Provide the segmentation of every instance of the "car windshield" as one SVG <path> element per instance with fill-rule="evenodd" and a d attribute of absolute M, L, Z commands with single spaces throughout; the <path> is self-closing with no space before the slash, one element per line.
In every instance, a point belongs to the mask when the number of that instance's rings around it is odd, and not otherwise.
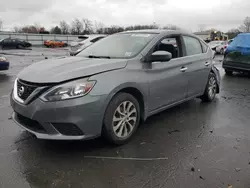
<path fill-rule="evenodd" d="M 214 45 L 221 44 L 221 41 L 212 41 L 208 44 L 210 45 Z"/>
<path fill-rule="evenodd" d="M 93 44 L 84 50 L 80 53 L 79 52 L 79 56 L 90 57 L 97 57 L 118 58 L 130 58 L 136 56 L 156 35 L 157 34 L 147 33 L 124 33 L 120 34 L 115 34 L 107 37 Z"/>

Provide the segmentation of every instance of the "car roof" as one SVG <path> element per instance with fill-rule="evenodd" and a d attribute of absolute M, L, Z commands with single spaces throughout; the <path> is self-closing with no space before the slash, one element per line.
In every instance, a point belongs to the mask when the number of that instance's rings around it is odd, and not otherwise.
<path fill-rule="evenodd" d="M 144 30 L 132 30 L 121 32 L 122 33 L 146 33 L 159 34 L 164 35 L 179 34 L 192 36 L 198 38 L 200 38 L 191 33 L 184 30 L 175 30 L 159 29 L 146 29 Z"/>
<path fill-rule="evenodd" d="M 250 33 L 239 33 L 241 34 L 237 34 L 239 35 L 250 36 Z"/>

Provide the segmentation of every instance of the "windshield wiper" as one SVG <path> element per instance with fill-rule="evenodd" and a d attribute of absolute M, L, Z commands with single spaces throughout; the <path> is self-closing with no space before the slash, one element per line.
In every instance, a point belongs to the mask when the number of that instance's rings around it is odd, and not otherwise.
<path fill-rule="evenodd" d="M 89 55 L 88 58 L 98 58 L 107 59 L 111 59 L 111 57 L 109 56 L 101 56 Z"/>

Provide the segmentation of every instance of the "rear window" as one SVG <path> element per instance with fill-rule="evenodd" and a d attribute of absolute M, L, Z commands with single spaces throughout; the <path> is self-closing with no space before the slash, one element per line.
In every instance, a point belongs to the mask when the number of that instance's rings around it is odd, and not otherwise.
<path fill-rule="evenodd" d="M 81 42 L 87 39 L 88 38 L 84 39 L 79 39 L 75 41 L 77 42 Z"/>
<path fill-rule="evenodd" d="M 203 42 L 201 42 L 203 53 L 206 53 L 208 48 L 208 46 Z"/>
<path fill-rule="evenodd" d="M 199 40 L 195 38 L 187 36 L 183 36 L 184 42 L 186 49 L 187 56 L 193 56 L 191 55 L 201 54 L 202 52 L 202 47 Z"/>
<path fill-rule="evenodd" d="M 94 42 L 92 43 L 96 42 L 101 39 L 105 37 L 97 37 L 93 39 L 89 42 Z"/>

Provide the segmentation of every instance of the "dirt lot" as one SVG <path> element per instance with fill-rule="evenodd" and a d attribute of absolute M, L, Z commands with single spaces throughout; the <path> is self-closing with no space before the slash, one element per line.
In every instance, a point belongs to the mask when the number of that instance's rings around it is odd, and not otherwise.
<path fill-rule="evenodd" d="M 108 188 L 112 187 L 127 188 L 141 188 L 164 187 L 193 188 L 208 187 L 215 188 L 232 186 L 236 188 L 245 188 L 250 187 L 250 126 L 249 122 L 250 112 L 250 77 L 241 75 L 225 76 L 221 66 L 222 56 L 217 56 L 214 62 L 221 72 L 222 77 L 221 92 L 213 103 L 208 104 L 196 99 L 175 107 L 152 117 L 142 124 L 133 140 L 125 146 L 117 147 L 111 147 L 100 139 L 89 141 L 63 142 L 38 140 L 33 136 L 19 128 L 10 118 L 12 110 L 9 104 L 9 94 L 13 86 L 13 82 L 18 72 L 25 67 L 37 61 L 47 58 L 68 55 L 67 49 L 53 49 L 33 48 L 33 50 L 22 51 L 18 50 L 1 51 L 11 62 L 10 70 L 0 74 L 0 188 L 26 188 L 31 187 L 40 188 L 60 187 L 58 188 L 81 187 L 88 188 L 93 187 Z"/>

